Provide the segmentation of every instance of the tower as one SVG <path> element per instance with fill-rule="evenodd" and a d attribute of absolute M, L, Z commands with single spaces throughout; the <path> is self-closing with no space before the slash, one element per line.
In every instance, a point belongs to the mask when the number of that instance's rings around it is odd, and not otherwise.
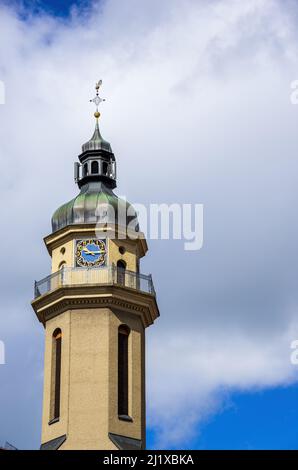
<path fill-rule="evenodd" d="M 147 251 L 147 244 L 143 234 L 139 230 L 136 212 L 130 204 L 118 198 L 113 191 L 116 186 L 116 160 L 109 143 L 102 138 L 98 123 L 99 115 L 98 106 L 102 100 L 99 96 L 101 81 L 96 84 L 96 97 L 92 100 L 96 106 L 96 125 L 92 138 L 82 146 L 79 163 L 75 163 L 75 180 L 81 190 L 74 199 L 58 208 L 52 218 L 52 233 L 43 239 L 52 260 L 52 274 L 35 283 L 35 295 L 32 306 L 45 331 L 44 387 L 41 449 L 65 450 L 72 449 L 99 449 L 108 450 L 145 448 L 145 330 L 159 315 L 152 277 L 140 273 L 140 261 Z"/>

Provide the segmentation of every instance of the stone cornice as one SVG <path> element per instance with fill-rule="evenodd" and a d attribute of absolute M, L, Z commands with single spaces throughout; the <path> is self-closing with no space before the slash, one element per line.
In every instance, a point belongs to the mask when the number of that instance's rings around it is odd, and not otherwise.
<path fill-rule="evenodd" d="M 74 238 L 74 235 L 83 236 L 81 235 L 92 236 L 101 232 L 107 237 L 111 234 L 115 234 L 114 238 L 119 240 L 123 239 L 133 244 L 138 243 L 139 247 L 139 253 L 140 257 L 144 256 L 148 250 L 148 248 L 145 236 L 142 232 L 138 232 L 138 238 L 134 239 L 135 232 L 131 232 L 119 226 L 114 227 L 111 224 L 104 228 L 99 228 L 94 224 L 74 224 L 65 227 L 55 232 L 50 234 L 44 238 L 44 241 L 50 255 L 51 255 L 53 249 Z"/>
<path fill-rule="evenodd" d="M 78 286 L 63 286 L 39 297 L 32 301 L 32 306 L 40 322 L 44 325 L 47 320 L 62 313 L 67 310 L 72 310 L 86 308 L 108 308 L 125 311 L 139 316 L 142 320 L 144 327 L 151 325 L 159 315 L 159 312 L 155 296 L 151 294 L 145 293 L 129 288 L 121 286 L 109 285 L 102 286 L 98 285 L 82 285 Z"/>

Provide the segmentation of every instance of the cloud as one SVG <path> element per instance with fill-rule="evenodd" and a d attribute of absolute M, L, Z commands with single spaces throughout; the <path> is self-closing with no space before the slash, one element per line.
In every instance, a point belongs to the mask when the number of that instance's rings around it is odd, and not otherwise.
<path fill-rule="evenodd" d="M 81 146 L 92 134 L 91 84 L 103 77 L 102 134 L 111 143 L 118 162 L 118 194 L 126 194 L 129 201 L 141 203 L 156 202 L 203 203 L 205 219 L 204 248 L 196 253 L 183 251 L 183 241 L 149 241 L 150 251 L 143 263 L 142 272 L 152 271 L 160 303 L 161 317 L 148 333 L 148 396 L 149 426 L 156 431 L 156 447 L 183 447 L 206 420 L 224 406 L 230 392 L 286 385 L 297 379 L 297 369 L 290 362 L 290 342 L 298 337 L 296 272 L 297 204 L 297 108 L 290 103 L 291 81 L 297 78 L 297 36 L 295 25 L 298 9 L 294 1 L 182 1 L 146 2 L 108 0 L 96 3 L 83 15 L 74 10 L 70 20 L 56 19 L 44 14 L 20 18 L 15 8 L 0 7 L 0 79 L 5 84 L 6 102 L 0 109 L 0 153 L 2 172 L 1 199 L 2 237 L 2 262 L 0 339 L 5 341 L 7 365 L 0 367 L 0 374 L 5 374 L 6 385 L 1 392 L 1 403 L 6 402 L 0 436 L 20 447 L 37 447 L 41 400 L 42 361 L 24 359 L 24 349 L 37 358 L 42 352 L 42 331 L 29 309 L 33 279 L 45 276 L 50 270 L 50 263 L 41 238 L 50 232 L 50 218 L 55 209 L 78 193 L 72 181 L 72 167 Z M 23 404 L 21 393 L 24 387 L 36 398 Z M 26 437 L 19 425 L 20 417 L 26 425 Z M 13 412 L 17 400 L 21 414 Z"/>
<path fill-rule="evenodd" d="M 180 334 L 171 329 L 162 335 L 162 348 L 158 336 L 150 341 L 151 360 L 152 364 L 148 380 L 150 392 L 150 425 L 157 430 L 156 448 L 182 448 L 188 446 L 200 428 L 212 415 L 221 411 L 229 401 L 229 393 L 236 391 L 255 391 L 272 387 L 288 385 L 297 379 L 297 374 L 289 362 L 289 345 L 294 332 L 297 336 L 298 321 L 296 321 L 287 330 L 275 335 L 269 330 L 267 336 L 256 339 L 241 330 L 234 331 L 229 328 L 219 331 L 215 328 L 204 328 L 200 331 L 197 325 L 193 328 L 193 332 L 187 331 Z"/>

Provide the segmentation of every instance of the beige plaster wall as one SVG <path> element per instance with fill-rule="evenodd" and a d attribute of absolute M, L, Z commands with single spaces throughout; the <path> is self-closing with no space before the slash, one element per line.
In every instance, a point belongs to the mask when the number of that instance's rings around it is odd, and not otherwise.
<path fill-rule="evenodd" d="M 145 440 L 145 368 L 144 329 L 140 319 L 135 315 L 103 308 L 88 308 L 68 311 L 50 320 L 46 323 L 44 394 L 42 433 L 42 442 L 46 442 L 67 433 L 67 439 L 60 449 L 116 449 L 108 436 L 108 432 Z M 117 412 L 118 370 L 117 366 L 118 358 L 118 328 L 121 323 L 127 324 L 131 330 L 129 337 L 129 395 L 130 399 L 129 408 L 133 422 L 126 422 L 119 420 Z M 59 422 L 49 425 L 51 400 L 52 338 L 53 333 L 56 328 L 60 328 L 62 332 L 61 404 L 61 410 Z"/>

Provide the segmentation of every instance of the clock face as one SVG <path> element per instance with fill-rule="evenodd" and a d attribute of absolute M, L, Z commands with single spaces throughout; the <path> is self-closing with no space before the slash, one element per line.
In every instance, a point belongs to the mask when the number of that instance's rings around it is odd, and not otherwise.
<path fill-rule="evenodd" d="M 96 267 L 103 266 L 106 261 L 106 244 L 104 240 L 94 239 L 86 239 L 84 240 L 78 240 L 76 244 L 76 254 L 75 254 L 77 266 L 84 267 Z"/>

